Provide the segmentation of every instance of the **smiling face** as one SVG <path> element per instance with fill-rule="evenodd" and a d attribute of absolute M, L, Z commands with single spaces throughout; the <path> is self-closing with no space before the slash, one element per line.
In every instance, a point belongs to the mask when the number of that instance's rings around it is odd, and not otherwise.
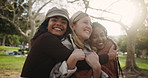
<path fill-rule="evenodd" d="M 90 36 L 91 44 L 92 46 L 97 48 L 98 49 L 103 49 L 106 43 L 107 38 L 105 32 L 103 31 L 104 30 L 98 27 L 95 27 L 93 30 L 91 37 Z"/>
<path fill-rule="evenodd" d="M 90 36 L 92 32 L 91 20 L 90 17 L 87 16 L 87 17 L 82 18 L 73 25 L 73 28 L 76 34 L 82 42 L 90 37 Z"/>
<path fill-rule="evenodd" d="M 66 32 L 68 24 L 68 20 L 67 22 L 66 18 L 58 16 L 56 17 L 51 17 L 49 20 L 47 30 L 48 28 L 48 32 L 50 32 L 55 35 L 60 36 L 61 36 Z"/>

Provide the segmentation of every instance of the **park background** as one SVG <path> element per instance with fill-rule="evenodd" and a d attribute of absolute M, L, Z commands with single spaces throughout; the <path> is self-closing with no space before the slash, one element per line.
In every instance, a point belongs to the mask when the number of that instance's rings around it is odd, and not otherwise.
<path fill-rule="evenodd" d="M 30 44 L 30 39 L 32 38 L 38 27 L 44 19 L 46 14 L 48 10 L 49 9 L 55 6 L 59 8 L 63 8 L 67 9 L 70 15 L 70 16 L 79 10 L 85 12 L 89 14 L 93 22 L 98 22 L 105 26 L 108 32 L 109 37 L 111 38 L 118 44 L 119 48 L 119 58 L 121 66 L 123 70 L 124 75 L 128 78 L 148 78 L 148 23 L 147 10 L 148 4 L 148 0 L 0 0 L 0 78 L 19 78 L 20 73 L 24 62 L 28 53 Z"/>

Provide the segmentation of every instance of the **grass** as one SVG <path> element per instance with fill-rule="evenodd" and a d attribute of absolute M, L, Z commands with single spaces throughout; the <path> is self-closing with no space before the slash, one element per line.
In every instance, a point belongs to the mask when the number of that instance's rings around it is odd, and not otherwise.
<path fill-rule="evenodd" d="M 140 58 L 135 58 L 137 66 L 142 70 L 140 72 L 144 73 L 147 77 L 148 75 L 147 76 L 148 73 L 148 59 Z M 119 60 L 121 68 L 123 68 L 125 66 L 126 60 L 126 56 L 120 55 L 119 56 Z"/>
<path fill-rule="evenodd" d="M 4 50 L 17 51 L 18 51 L 19 47 L 14 47 L 0 46 L 0 73 L 2 73 L 6 71 L 16 71 L 20 72 L 24 63 L 25 59 L 25 57 L 19 56 L 7 56 L 5 52 L 4 51 Z"/>
<path fill-rule="evenodd" d="M 10 56 L 0 56 L 0 72 L 11 71 L 12 70 L 20 72 L 22 68 L 25 58 L 26 57 L 22 57 Z"/>
<path fill-rule="evenodd" d="M 26 58 L 27 57 L 23 57 L 11 56 L 7 56 L 5 53 L 5 52 L 0 51 L 0 73 L 4 73 L 6 71 L 16 71 L 21 72 L 21 70 L 23 66 L 24 62 Z M 142 69 L 145 69 L 143 70 L 141 71 L 147 74 L 148 72 L 148 60 L 146 59 L 140 58 L 136 58 L 136 62 L 138 67 Z M 7 50 L 16 51 L 20 48 L 18 47 L 12 47 L 0 46 L 0 50 Z M 119 56 L 120 64 L 122 68 L 125 66 L 126 58 L 126 56 L 120 55 Z"/>
<path fill-rule="evenodd" d="M 21 48 L 17 47 L 12 47 L 4 46 L 0 46 L 0 50 L 6 50 L 15 51 L 19 51 L 17 50 Z"/>
<path fill-rule="evenodd" d="M 136 58 L 136 61 L 139 68 L 148 70 L 148 59 Z"/>
<path fill-rule="evenodd" d="M 148 70 L 148 59 L 139 58 L 135 58 L 137 66 L 142 69 L 144 69 Z M 120 64 L 122 68 L 125 66 L 126 58 L 126 56 L 120 55 L 119 56 Z"/>

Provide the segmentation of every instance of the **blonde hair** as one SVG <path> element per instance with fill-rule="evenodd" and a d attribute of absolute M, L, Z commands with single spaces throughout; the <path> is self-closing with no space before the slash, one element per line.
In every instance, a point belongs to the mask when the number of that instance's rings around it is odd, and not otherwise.
<path fill-rule="evenodd" d="M 70 20 L 70 21 L 72 25 L 70 25 L 72 32 L 72 37 L 76 46 L 81 49 L 84 49 L 85 44 L 84 46 L 84 44 L 76 34 L 72 27 L 74 25 L 81 19 L 87 16 L 89 16 L 89 15 L 81 11 L 79 11 L 74 14 L 73 15 Z"/>

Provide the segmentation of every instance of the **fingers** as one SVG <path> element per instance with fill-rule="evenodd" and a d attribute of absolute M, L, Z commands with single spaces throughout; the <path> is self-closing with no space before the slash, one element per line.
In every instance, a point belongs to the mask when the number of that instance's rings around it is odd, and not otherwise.
<path fill-rule="evenodd" d="M 83 49 L 75 49 L 72 54 L 73 57 L 77 60 L 84 60 L 85 59 L 85 55 L 83 51 L 81 50 Z"/>
<path fill-rule="evenodd" d="M 116 53 L 118 52 L 112 51 L 108 53 L 109 59 L 110 60 L 111 60 L 117 57 L 118 54 Z"/>
<path fill-rule="evenodd" d="M 109 51 L 109 53 L 113 54 L 115 56 L 119 55 L 118 54 L 118 49 L 114 50 L 116 49 L 114 49 L 115 45 L 112 45 Z"/>
<path fill-rule="evenodd" d="M 114 47 L 115 47 L 113 44 L 109 50 L 109 52 L 113 52 L 114 51 Z"/>
<path fill-rule="evenodd" d="M 94 52 L 90 52 L 90 53 L 86 55 L 85 59 L 88 60 L 92 61 L 97 60 L 98 61 L 99 60 L 99 56 Z"/>
<path fill-rule="evenodd" d="M 87 63 L 88 63 L 90 67 L 95 68 L 99 67 L 100 65 L 99 61 L 99 57 L 95 52 L 91 52 L 87 55 L 86 55 L 85 59 Z"/>

